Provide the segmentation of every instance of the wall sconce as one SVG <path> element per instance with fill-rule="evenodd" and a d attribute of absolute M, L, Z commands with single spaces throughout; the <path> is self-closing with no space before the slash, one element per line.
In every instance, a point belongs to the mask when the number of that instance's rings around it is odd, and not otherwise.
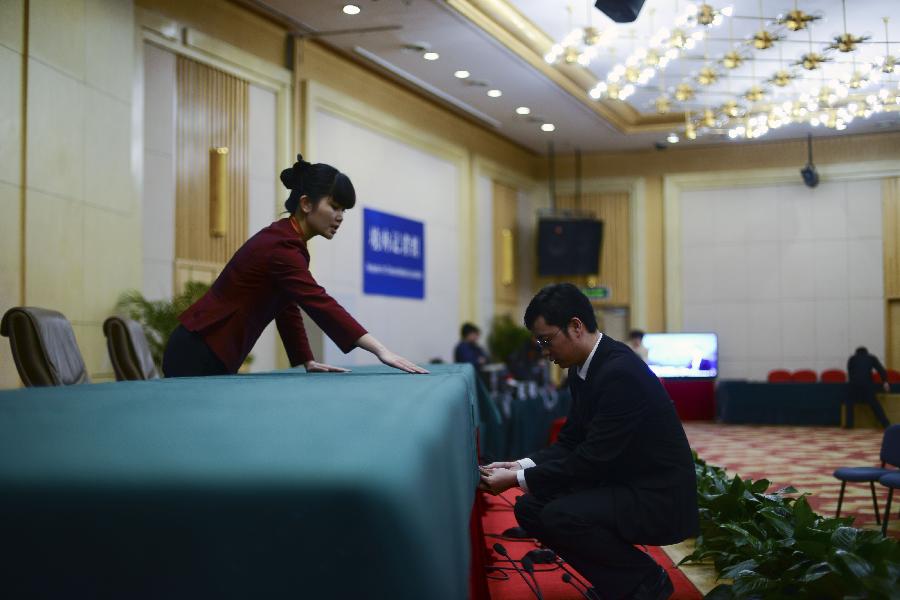
<path fill-rule="evenodd" d="M 228 188 L 227 157 L 229 151 L 227 147 L 212 147 L 210 151 L 210 162 L 209 166 L 210 180 L 209 190 L 210 232 L 211 237 L 222 237 L 226 235 L 228 224 Z"/>
<path fill-rule="evenodd" d="M 501 229 L 501 255 L 502 259 L 501 268 L 501 283 L 506 286 L 514 284 L 514 238 L 512 230 L 508 228 Z"/>

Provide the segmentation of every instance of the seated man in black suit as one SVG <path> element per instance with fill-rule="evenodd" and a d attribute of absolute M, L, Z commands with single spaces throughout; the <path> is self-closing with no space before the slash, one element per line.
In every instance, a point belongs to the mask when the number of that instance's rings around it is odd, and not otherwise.
<path fill-rule="evenodd" d="M 517 485 L 527 492 L 518 498 L 514 511 L 521 527 L 565 559 L 592 583 L 598 596 L 604 598 L 665 599 L 674 591 L 666 572 L 635 544 L 664 545 L 676 543 L 699 533 L 695 470 L 689 445 L 673 405 L 658 379 L 629 347 L 599 332 L 591 303 L 573 284 L 558 284 L 545 287 L 533 298 L 525 313 L 525 321 L 546 356 L 569 371 L 568 380 L 573 399 L 569 415 L 556 443 L 520 461 L 493 463 L 482 468 L 481 488 L 496 494 Z"/>

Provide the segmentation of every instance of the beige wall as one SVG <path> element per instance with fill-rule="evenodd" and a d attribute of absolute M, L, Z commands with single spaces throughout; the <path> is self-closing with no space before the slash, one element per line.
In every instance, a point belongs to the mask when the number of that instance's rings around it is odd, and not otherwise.
<path fill-rule="evenodd" d="M 20 274 L 21 250 L 21 203 L 23 196 L 21 189 L 22 173 L 22 89 L 24 0 L 4 0 L 0 5 L 0 80 L 4 81 L 0 89 L 0 312 L 19 304 L 22 298 L 22 290 Z M 0 387 L 18 386 L 18 378 L 6 340 L 0 340 Z"/>
<path fill-rule="evenodd" d="M 793 140 L 719 145 L 710 147 L 696 146 L 671 146 L 667 149 L 611 153 L 592 153 L 582 155 L 582 177 L 586 180 L 637 178 L 644 182 L 645 206 L 642 222 L 637 224 L 637 232 L 643 232 L 644 246 L 644 266 L 639 272 L 643 278 L 646 322 L 641 325 L 648 331 L 666 331 L 664 247 L 664 176 L 678 174 L 770 169 L 794 166 L 798 169 L 805 164 L 807 157 L 806 140 Z M 827 137 L 814 140 L 814 162 L 818 165 L 840 164 L 900 159 L 900 132 L 878 134 Z M 557 157 L 556 173 L 560 185 L 572 184 L 575 172 L 575 157 L 571 155 Z M 535 170 L 538 178 L 545 180 L 547 176 L 546 162 L 536 161 Z"/>
<path fill-rule="evenodd" d="M 0 156 L 0 200 L 2 207 L 0 294 L 0 311 L 21 304 L 57 309 L 71 320 L 91 377 L 101 379 L 112 376 L 101 327 L 103 319 L 111 314 L 120 291 L 141 286 L 140 229 L 137 186 L 138 176 L 133 158 L 132 91 L 135 70 L 133 11 L 131 2 L 120 0 L 4 0 L 0 5 L 0 79 L 5 82 L 0 97 L 2 152 Z M 0 388 L 20 385 L 8 357 L 8 345 L 4 339 L 0 365 Z"/>

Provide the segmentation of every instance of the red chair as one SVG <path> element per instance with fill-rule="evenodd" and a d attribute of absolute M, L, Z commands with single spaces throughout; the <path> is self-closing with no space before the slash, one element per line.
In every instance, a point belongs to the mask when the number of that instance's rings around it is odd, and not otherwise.
<path fill-rule="evenodd" d="M 766 380 L 770 383 L 786 383 L 791 381 L 791 375 L 789 371 L 781 369 L 777 369 L 769 372 Z"/>
<path fill-rule="evenodd" d="M 557 439 L 560 431 L 566 422 L 567 417 L 562 417 L 554 420 L 551 424 L 548 437 L 548 445 L 553 444 Z"/>
<path fill-rule="evenodd" d="M 827 369 L 821 373 L 820 381 L 824 383 L 843 383 L 847 381 L 847 374 L 843 370 L 837 369 Z"/>
<path fill-rule="evenodd" d="M 791 374 L 791 381 L 795 383 L 814 383 L 818 381 L 818 379 L 815 371 L 807 369 L 802 369 L 796 371 Z"/>
<path fill-rule="evenodd" d="M 900 372 L 891 369 L 887 369 L 888 383 L 900 383 Z M 872 381 L 877 384 L 882 384 L 883 381 L 879 373 L 873 371 L 871 374 Z"/>

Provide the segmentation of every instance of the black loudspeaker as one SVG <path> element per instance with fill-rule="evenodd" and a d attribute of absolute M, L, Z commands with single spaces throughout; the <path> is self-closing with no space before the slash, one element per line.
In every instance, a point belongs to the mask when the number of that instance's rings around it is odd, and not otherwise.
<path fill-rule="evenodd" d="M 538 271 L 540 276 L 598 275 L 603 228 L 603 224 L 600 220 L 586 219 L 562 219 L 544 218 L 538 222 Z"/>
<path fill-rule="evenodd" d="M 600 10 L 617 23 L 629 23 L 635 21 L 644 3 L 644 0 L 596 0 L 595 7 Z"/>

